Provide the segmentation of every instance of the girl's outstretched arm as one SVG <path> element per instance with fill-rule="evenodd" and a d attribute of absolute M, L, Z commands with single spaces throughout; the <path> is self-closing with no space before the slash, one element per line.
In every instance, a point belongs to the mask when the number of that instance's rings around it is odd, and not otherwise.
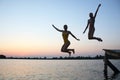
<path fill-rule="evenodd" d="M 57 31 L 62 32 L 64 31 L 57 28 L 53 25 L 52 25 Z"/>
<path fill-rule="evenodd" d="M 99 9 L 101 5 L 102 4 L 99 4 L 96 11 L 94 15 L 94 19 L 95 18 Z"/>
<path fill-rule="evenodd" d="M 77 40 L 79 41 L 81 40 L 77 38 L 70 32 L 69 32 L 72 36 L 73 37 Z"/>
<path fill-rule="evenodd" d="M 88 27 L 89 23 L 89 20 L 87 24 L 87 25 L 83 33 L 83 35 L 86 31 Z"/>

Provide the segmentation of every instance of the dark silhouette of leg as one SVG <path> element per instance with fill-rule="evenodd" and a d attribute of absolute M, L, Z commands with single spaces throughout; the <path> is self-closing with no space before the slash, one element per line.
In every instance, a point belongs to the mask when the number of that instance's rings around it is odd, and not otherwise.
<path fill-rule="evenodd" d="M 100 42 L 104 41 L 100 38 L 96 37 L 91 37 L 87 38 L 90 40 L 94 39 L 100 41 Z"/>
<path fill-rule="evenodd" d="M 102 39 L 98 37 L 94 37 L 93 34 L 94 36 L 95 29 L 93 28 L 92 28 L 89 30 L 88 37 L 89 40 L 95 39 L 93 40 L 97 40 L 101 42 L 104 41 Z"/>
<path fill-rule="evenodd" d="M 61 52 L 65 52 L 69 54 L 70 57 L 71 55 L 71 51 L 72 51 L 74 55 L 75 51 L 74 49 L 68 49 L 68 48 L 70 44 L 70 42 L 66 42 L 68 43 L 64 43 L 61 49 Z"/>

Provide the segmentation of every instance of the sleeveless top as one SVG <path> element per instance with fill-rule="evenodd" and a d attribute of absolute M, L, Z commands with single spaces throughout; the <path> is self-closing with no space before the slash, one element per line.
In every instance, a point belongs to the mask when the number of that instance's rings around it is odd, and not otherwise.
<path fill-rule="evenodd" d="M 94 26 L 95 19 L 93 18 L 89 19 L 88 21 L 92 27 L 93 26 Z"/>
<path fill-rule="evenodd" d="M 69 42 L 68 38 L 69 34 L 68 32 L 63 32 L 62 35 L 64 42 L 65 43 Z"/>

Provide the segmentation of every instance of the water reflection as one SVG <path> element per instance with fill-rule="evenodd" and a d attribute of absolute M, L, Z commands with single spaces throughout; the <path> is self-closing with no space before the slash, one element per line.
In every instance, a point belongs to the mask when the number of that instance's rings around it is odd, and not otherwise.
<path fill-rule="evenodd" d="M 111 76 L 109 76 L 105 74 L 104 75 L 104 80 L 116 80 L 120 75 L 120 73 L 115 74 L 114 72 Z"/>
<path fill-rule="evenodd" d="M 0 80 L 104 80 L 103 69 L 104 68 L 104 64 L 102 60 L 0 60 Z M 120 68 L 120 64 L 117 63 L 119 62 L 113 62 L 118 65 L 115 65 Z M 120 76 L 118 76 L 115 80 L 120 80 Z M 111 75 L 110 73 L 109 75 Z M 108 80 L 110 80 L 109 78 Z"/>

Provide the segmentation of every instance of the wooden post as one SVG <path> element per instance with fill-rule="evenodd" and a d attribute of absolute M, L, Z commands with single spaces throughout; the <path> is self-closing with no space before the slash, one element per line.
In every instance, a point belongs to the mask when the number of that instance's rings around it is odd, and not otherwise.
<path fill-rule="evenodd" d="M 108 60 L 107 62 L 109 67 L 113 70 L 115 74 L 118 74 L 120 71 Z"/>
<path fill-rule="evenodd" d="M 105 51 L 104 62 L 104 76 L 107 80 L 107 66 L 108 62 L 107 64 L 108 57 Z"/>
<path fill-rule="evenodd" d="M 120 50 L 117 50 L 117 53 L 116 50 L 112 50 L 102 49 L 105 51 L 104 62 L 104 75 L 106 79 L 108 78 L 107 74 L 108 76 L 107 71 L 108 73 L 107 68 L 108 65 L 114 72 L 114 74 L 118 74 L 120 71 L 109 61 L 108 57 L 109 55 L 112 56 L 116 57 L 120 57 Z"/>

